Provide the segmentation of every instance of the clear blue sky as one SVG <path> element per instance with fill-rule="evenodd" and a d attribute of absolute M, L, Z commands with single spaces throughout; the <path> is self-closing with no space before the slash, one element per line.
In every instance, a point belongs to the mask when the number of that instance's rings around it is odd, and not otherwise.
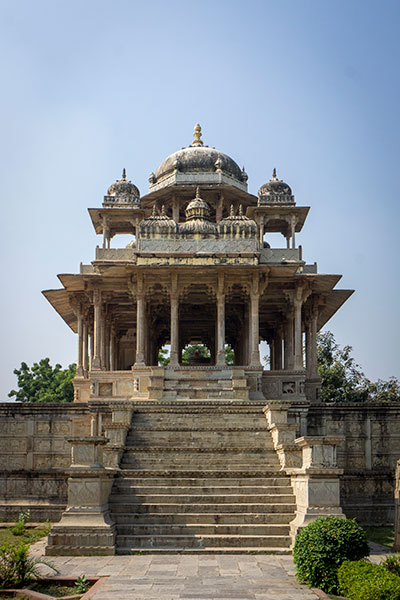
<path fill-rule="evenodd" d="M 30 363 L 46 356 L 65 365 L 76 360 L 76 338 L 39 292 L 43 289 L 59 287 L 55 274 L 77 272 L 81 261 L 89 263 L 100 240 L 94 235 L 86 208 L 100 206 L 108 185 L 118 177 L 123 166 L 145 195 L 150 174 L 167 155 L 191 142 L 194 123 L 201 122 L 204 142 L 227 153 L 247 169 L 252 194 L 270 177 L 273 166 L 292 187 L 298 204 L 312 206 L 305 228 L 297 239 L 308 262 L 318 261 L 319 272 L 344 274 L 340 285 L 357 291 L 328 325 L 340 343 L 354 346 L 354 356 L 371 379 L 400 376 L 399 343 L 399 210 L 398 187 L 399 159 L 399 1 L 338 0 L 244 1 L 227 0 L 177 1 L 2 0 L 0 4 L 1 126 L 1 242 L 2 292 L 0 296 L 2 353 L 0 402 L 16 382 L 11 371 L 23 361 Z"/>

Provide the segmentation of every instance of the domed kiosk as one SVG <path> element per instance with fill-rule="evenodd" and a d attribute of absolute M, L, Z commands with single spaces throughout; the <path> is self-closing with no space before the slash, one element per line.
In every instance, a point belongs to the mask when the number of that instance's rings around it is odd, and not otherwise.
<path fill-rule="evenodd" d="M 291 188 L 273 173 L 272 179 L 260 187 L 258 197 L 248 192 L 247 175 L 230 156 L 203 144 L 200 125 L 195 126 L 193 143 L 167 157 L 150 177 L 149 194 L 140 197 L 138 188 L 125 175 L 109 187 L 102 206 L 88 209 L 96 232 L 103 235 L 103 247 L 96 246 L 94 261 L 81 265 L 79 273 L 59 275 L 63 287 L 43 294 L 78 337 L 77 368 L 74 386 L 76 418 L 81 424 L 81 410 L 92 422 L 70 438 L 73 465 L 68 472 L 68 505 L 59 524 L 53 526 L 46 552 L 50 554 L 129 554 L 159 551 L 288 551 L 297 528 L 314 515 L 341 514 L 334 451 L 339 436 L 316 435 L 312 443 L 306 435 L 308 409 L 318 402 L 317 333 L 353 292 L 335 288 L 340 276 L 318 273 L 316 263 L 306 264 L 294 235 L 301 232 L 310 207 L 296 206 Z M 196 345 L 208 350 L 202 362 L 187 362 L 184 348 Z M 271 509 L 277 515 L 277 502 L 285 508 L 271 526 Z M 310 497 L 319 499 L 310 512 L 303 500 Z M 119 234 L 130 235 L 129 245 L 118 245 Z M 297 474 L 298 503 L 290 483 Z M 300 469 L 302 451 L 311 473 Z M 283 244 L 272 245 L 277 238 L 269 233 L 281 233 Z M 308 492 L 314 483 L 324 494 Z M 268 364 L 263 359 L 269 346 Z"/>

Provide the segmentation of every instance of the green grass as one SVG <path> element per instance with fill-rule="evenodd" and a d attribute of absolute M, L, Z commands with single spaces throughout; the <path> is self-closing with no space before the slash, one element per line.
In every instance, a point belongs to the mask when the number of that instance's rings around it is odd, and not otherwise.
<path fill-rule="evenodd" d="M 367 534 L 368 540 L 374 542 L 392 549 L 394 541 L 394 531 L 392 527 L 381 526 L 379 527 L 363 527 Z"/>
<path fill-rule="evenodd" d="M 30 545 L 34 543 L 40 539 L 48 535 L 50 530 L 50 526 L 47 522 L 43 524 L 35 527 L 26 527 L 23 535 L 17 536 L 12 533 L 11 529 L 12 525 L 9 527 L 4 527 L 0 528 L 0 545 L 4 542 L 10 542 L 8 543 L 18 544 L 22 541 Z"/>

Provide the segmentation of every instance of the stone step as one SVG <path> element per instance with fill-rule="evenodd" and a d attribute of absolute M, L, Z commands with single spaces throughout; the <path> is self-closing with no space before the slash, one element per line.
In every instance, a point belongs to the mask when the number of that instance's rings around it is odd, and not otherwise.
<path fill-rule="evenodd" d="M 211 507 L 209 503 L 187 504 L 179 502 L 174 504 L 172 503 L 155 503 L 133 502 L 131 497 L 127 500 L 119 498 L 115 498 L 111 496 L 109 501 L 111 513 L 132 513 L 140 514 L 155 513 L 172 514 L 176 513 L 181 514 L 196 511 L 196 513 L 209 513 L 212 511 L 219 514 L 234 514 L 251 513 L 256 514 L 260 513 L 264 514 L 277 513 L 290 513 L 294 514 L 295 505 L 293 499 L 286 503 L 268 503 L 264 502 L 254 503 L 214 503 Z"/>
<path fill-rule="evenodd" d="M 202 443 L 207 446 L 214 447 L 241 446 L 261 446 L 273 450 L 273 443 L 270 435 L 267 430 L 261 431 L 217 431 L 207 430 L 195 431 L 187 429 L 183 431 L 175 430 L 146 430 L 133 428 L 127 437 L 125 442 L 126 446 L 148 445 L 159 446 L 163 444 L 177 446 L 185 445 L 189 444 L 198 447 Z"/>
<path fill-rule="evenodd" d="M 181 495 L 186 496 L 191 494 L 198 495 L 230 495 L 232 494 L 242 496 L 253 494 L 267 496 L 281 494 L 291 494 L 292 490 L 287 486 L 219 486 L 215 485 L 209 486 L 187 486 L 165 485 L 140 485 L 129 483 L 123 480 L 115 480 L 112 494 L 116 496 L 121 494 L 148 495 L 160 494 L 169 495 Z"/>
<path fill-rule="evenodd" d="M 209 487 L 214 486 L 229 487 L 229 489 L 253 486 L 263 486 L 268 487 L 272 486 L 287 487 L 291 487 L 290 478 L 285 476 L 265 477 L 234 477 L 230 474 L 223 473 L 221 476 L 209 477 L 211 476 L 190 477 L 180 476 L 179 473 L 175 476 L 169 476 L 162 477 L 158 476 L 152 477 L 153 476 L 140 477 L 135 474 L 131 476 L 129 471 L 125 471 L 124 474 L 114 479 L 114 485 L 121 483 L 134 487 L 139 486 L 160 486 L 197 487 Z"/>
<path fill-rule="evenodd" d="M 263 414 L 245 415 L 244 413 L 228 414 L 203 413 L 195 411 L 185 413 L 164 410 L 162 411 L 144 413 L 134 413 L 132 423 L 133 426 L 140 426 L 157 427 L 158 425 L 167 426 L 174 428 L 174 426 L 178 427 L 195 428 L 200 427 L 209 429 L 227 427 L 237 427 L 239 422 L 241 427 L 257 427 L 260 429 L 266 429 L 266 420 Z"/>
<path fill-rule="evenodd" d="M 163 523 L 141 524 L 124 524 L 117 522 L 118 536 L 172 536 L 183 535 L 187 536 L 191 535 L 202 536 L 215 535 L 244 536 L 289 536 L 289 524 L 241 524 L 235 525 L 213 524 L 167 524 Z"/>
<path fill-rule="evenodd" d="M 221 547 L 262 547 L 266 548 L 271 547 L 278 547 L 289 548 L 291 543 L 291 539 L 289 535 L 273 535 L 269 536 L 257 535 L 195 535 L 143 535 L 139 536 L 117 535 L 116 539 L 118 547 L 158 548 L 169 547 L 201 548 L 210 547 L 218 548 Z"/>
<path fill-rule="evenodd" d="M 174 554 L 201 555 L 245 554 L 280 555 L 288 555 L 292 553 L 290 547 L 274 547 L 270 546 L 266 547 L 244 547 L 240 546 L 236 547 L 219 547 L 215 548 L 211 547 L 203 548 L 188 548 L 181 546 L 160 548 L 152 547 L 147 548 L 135 546 L 123 547 L 116 546 L 116 554 L 119 555 L 147 554 L 168 555 Z"/>
<path fill-rule="evenodd" d="M 248 467 L 242 471 L 236 471 L 233 473 L 231 469 L 227 472 L 226 468 L 201 470 L 197 470 L 181 468 L 169 470 L 163 469 L 131 469 L 129 468 L 121 469 L 121 476 L 126 477 L 152 478 L 156 477 L 161 478 L 165 477 L 175 481 L 177 478 L 192 479 L 215 479 L 219 480 L 223 479 L 227 480 L 231 478 L 235 481 L 240 481 L 250 479 L 267 478 L 279 478 L 288 479 L 279 468 L 281 467 L 271 466 L 264 468 L 258 468 L 256 469 Z"/>
<path fill-rule="evenodd" d="M 293 512 L 279 513 L 232 513 L 222 514 L 213 512 L 195 513 L 144 513 L 140 514 L 134 513 L 112 512 L 112 519 L 119 525 L 130 524 L 130 525 L 141 524 L 149 525 L 152 524 L 178 524 L 191 525 L 195 524 L 206 525 L 244 525 L 248 524 L 283 525 L 288 525 L 294 517 Z"/>
<path fill-rule="evenodd" d="M 139 503 L 149 503 L 176 504 L 180 502 L 183 504 L 201 505 L 220 504 L 244 503 L 251 504 L 261 503 L 267 499 L 270 503 L 279 504 L 283 503 L 287 504 L 295 501 L 293 494 L 271 494 L 267 496 L 264 494 L 201 494 L 197 495 L 193 494 L 141 494 L 137 493 L 131 494 L 118 493 L 120 494 L 110 496 L 111 499 L 116 498 L 117 501 L 124 502 L 128 502 L 132 499 Z"/>

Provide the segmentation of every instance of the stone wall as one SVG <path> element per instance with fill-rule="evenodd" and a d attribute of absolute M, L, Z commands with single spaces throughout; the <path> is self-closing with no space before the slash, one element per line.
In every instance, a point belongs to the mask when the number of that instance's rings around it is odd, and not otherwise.
<path fill-rule="evenodd" d="M 71 436 L 88 435 L 90 427 L 89 409 L 87 404 L 59 404 L 23 405 L 16 403 L 0 403 L 0 521 L 16 520 L 20 511 L 30 507 L 32 521 L 57 521 L 66 505 L 67 495 L 67 471 L 70 465 L 70 449 L 67 439 Z M 341 478 L 341 504 L 347 517 L 356 517 L 363 524 L 391 524 L 394 519 L 394 477 L 396 462 L 400 457 L 400 404 L 383 405 L 369 404 L 340 403 L 335 405 L 323 404 L 311 405 L 308 416 L 308 435 L 345 435 L 345 440 L 338 449 L 338 466 L 344 469 L 344 474 Z M 288 420 L 296 419 L 298 427 L 297 435 L 303 435 L 304 406 L 291 409 Z"/>
<path fill-rule="evenodd" d="M 394 477 L 396 462 L 400 457 L 400 404 L 373 404 L 340 403 L 312 405 L 308 417 L 308 435 L 345 435 L 345 440 L 338 449 L 338 466 L 344 469 L 344 474 L 341 478 L 341 505 L 347 517 L 356 517 L 363 524 L 390 524 L 394 522 Z"/>
<path fill-rule="evenodd" d="M 66 504 L 67 496 L 67 470 L 70 465 L 70 448 L 67 439 L 72 435 L 88 435 L 90 424 L 87 404 L 38 404 L 26 405 L 12 402 L 0 404 L 0 521 L 14 521 L 20 512 L 29 508 L 31 512 L 31 521 L 58 520 Z"/>

